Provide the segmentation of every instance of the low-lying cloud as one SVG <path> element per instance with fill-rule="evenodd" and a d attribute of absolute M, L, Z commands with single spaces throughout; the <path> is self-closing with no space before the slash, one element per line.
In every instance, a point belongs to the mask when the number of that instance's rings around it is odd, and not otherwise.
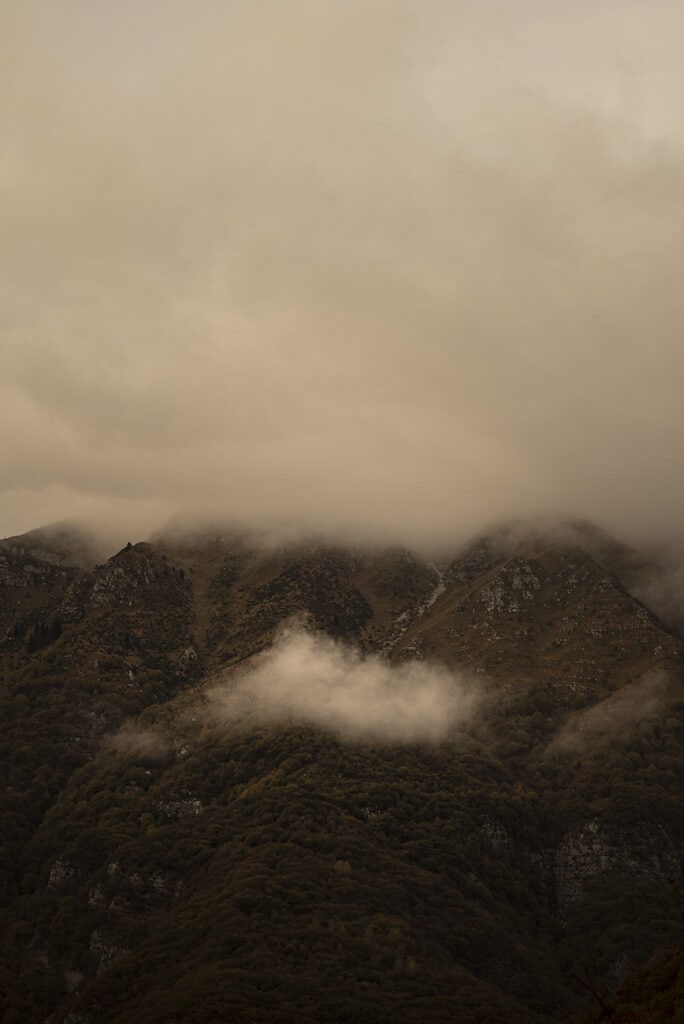
<path fill-rule="evenodd" d="M 625 686 L 594 706 L 571 715 L 557 736 L 548 747 L 548 753 L 558 752 L 563 753 L 582 752 L 623 740 L 639 722 L 658 713 L 673 700 L 673 684 L 667 673 L 659 669 L 645 674 L 641 679 Z"/>
<path fill-rule="evenodd" d="M 679 635 L 684 635 L 684 549 L 680 546 L 659 551 L 655 553 L 650 569 L 632 583 L 631 592 L 662 620 L 664 624 Z"/>
<path fill-rule="evenodd" d="M 473 714 L 477 704 L 476 694 L 464 678 L 439 665 L 416 661 L 395 665 L 376 655 L 363 655 L 357 650 L 327 637 L 298 628 L 284 631 L 271 648 L 256 657 L 245 672 L 210 692 L 209 717 L 224 724 L 239 727 L 272 722 L 295 722 L 322 728 L 346 740 L 388 743 L 440 743 L 453 735 L 455 729 Z"/>

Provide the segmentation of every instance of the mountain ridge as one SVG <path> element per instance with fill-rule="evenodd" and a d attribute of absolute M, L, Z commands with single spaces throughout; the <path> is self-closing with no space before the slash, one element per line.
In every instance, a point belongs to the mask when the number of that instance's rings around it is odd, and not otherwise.
<path fill-rule="evenodd" d="M 589 553 L 566 540 L 525 542 L 517 529 L 512 541 L 488 534 L 434 564 L 403 549 L 340 548 L 326 541 L 262 546 L 243 534 L 129 543 L 101 564 L 78 567 L 35 557 L 35 538 L 0 543 L 3 600 L 2 681 L 4 820 L 3 908 L 10 924 L 5 943 L 6 1019 L 76 1024 L 98 1021 L 381 1021 L 545 1021 L 563 1019 L 589 997 L 577 979 L 586 960 L 602 1000 L 657 947 L 682 942 L 681 886 L 684 833 L 681 788 L 684 642 Z M 288 635 L 305 635 L 322 668 L 297 662 L 302 683 L 334 669 L 334 679 L 359 671 L 380 702 L 405 678 L 440 695 L 433 667 L 479 694 L 479 703 L 438 743 L 342 737 L 295 714 L 235 722 L 218 711 L 212 693 L 246 693 L 253 704 L 279 674 L 278 650 L 293 657 Z M 633 566 L 639 558 L 599 534 L 602 550 Z M 363 716 L 363 688 L 348 698 Z"/>

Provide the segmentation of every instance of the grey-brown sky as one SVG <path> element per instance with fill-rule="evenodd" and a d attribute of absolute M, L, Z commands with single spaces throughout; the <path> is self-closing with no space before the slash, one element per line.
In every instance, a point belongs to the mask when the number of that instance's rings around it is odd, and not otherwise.
<path fill-rule="evenodd" d="M 684 7 L 678 0 L 516 0 L 194 0 L 7 0 L 0 13 L 0 536 L 69 516 L 107 516 L 144 533 L 180 508 L 265 521 L 283 516 L 325 527 L 360 527 L 410 538 L 465 532 L 500 516 L 542 512 L 583 514 L 623 532 L 677 530 L 684 496 L 680 449 L 684 431 L 684 287 L 684 73 L 681 60 Z"/>

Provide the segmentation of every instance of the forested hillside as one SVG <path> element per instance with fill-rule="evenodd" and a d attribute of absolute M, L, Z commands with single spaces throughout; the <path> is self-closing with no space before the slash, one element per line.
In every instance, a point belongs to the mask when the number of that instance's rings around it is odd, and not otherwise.
<path fill-rule="evenodd" d="M 161 534 L 149 543 L 130 544 L 104 562 L 76 534 L 40 532 L 0 542 L 2 692 L 2 1019 L 9 1024 L 168 1024 L 238 1022 L 521 1024 L 572 1019 L 658 1022 L 681 1019 L 680 946 L 684 939 L 682 894 L 684 641 L 635 595 L 657 594 L 655 569 L 634 552 L 583 523 L 552 532 L 500 531 L 429 563 L 405 550 L 371 551 L 311 542 L 270 549 L 239 533 Z"/>

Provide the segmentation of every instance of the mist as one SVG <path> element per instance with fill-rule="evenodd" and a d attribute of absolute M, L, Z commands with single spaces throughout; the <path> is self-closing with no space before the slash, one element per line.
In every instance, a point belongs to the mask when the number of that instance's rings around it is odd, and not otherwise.
<path fill-rule="evenodd" d="M 127 756 L 147 760 L 160 760 L 168 754 L 170 747 L 169 741 L 159 731 L 149 728 L 145 728 L 132 722 L 127 722 L 116 733 L 108 737 L 105 742 L 106 748 Z"/>
<path fill-rule="evenodd" d="M 624 742 L 639 723 L 660 713 L 678 698 L 678 688 L 669 675 L 663 670 L 653 670 L 589 708 L 570 715 L 563 727 L 548 747 L 548 753 L 586 753 L 600 749 L 609 744 Z"/>
<path fill-rule="evenodd" d="M 1 5 L 0 18 L 0 427 L 6 440 L 0 462 L 0 535 L 15 534 L 63 517 L 122 522 L 135 540 L 177 512 L 363 532 L 409 541 L 463 537 L 493 518 L 548 513 L 588 517 L 624 534 L 678 535 L 684 488 L 679 449 L 684 430 L 681 270 L 684 253 L 684 79 L 678 42 L 684 35 L 684 8 L 673 0 L 582 2 L 448 4 L 441 0 L 274 0 L 117 2 L 22 0 Z"/>
<path fill-rule="evenodd" d="M 272 647 L 255 657 L 249 667 L 210 690 L 207 714 L 210 722 L 233 728 L 248 728 L 267 723 L 291 723 L 309 725 L 329 731 L 346 741 L 398 744 L 424 743 L 435 744 L 454 737 L 456 729 L 473 715 L 478 705 L 476 693 L 465 678 L 438 665 L 419 661 L 408 661 L 395 666 L 377 655 L 362 655 L 357 649 L 295 626 L 283 631 Z"/>

